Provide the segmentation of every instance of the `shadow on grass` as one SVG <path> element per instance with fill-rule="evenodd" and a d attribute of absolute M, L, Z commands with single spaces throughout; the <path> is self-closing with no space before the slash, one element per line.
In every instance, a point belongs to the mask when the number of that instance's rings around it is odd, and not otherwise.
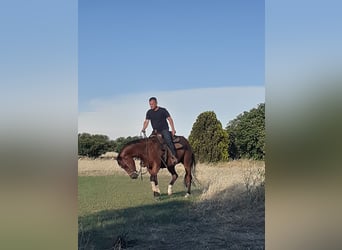
<path fill-rule="evenodd" d="M 119 236 L 125 235 L 125 242 L 126 247 L 131 247 L 143 243 L 147 231 L 151 233 L 159 227 L 165 225 L 169 225 L 177 222 L 187 220 L 186 215 L 191 203 L 185 200 L 183 201 L 172 199 L 166 196 L 162 195 L 159 201 L 152 205 L 148 205 L 118 210 L 108 210 L 99 212 L 79 219 L 79 226 L 80 228 L 79 237 L 83 237 L 82 242 L 78 242 L 82 248 L 88 241 L 89 246 L 96 246 L 95 249 L 107 249 L 113 248 Z M 175 194 L 177 197 L 184 194 L 180 192 Z M 85 249 L 93 249 L 91 248 L 87 248 L 85 245 Z"/>
<path fill-rule="evenodd" d="M 264 197 L 262 193 L 254 194 L 248 194 L 241 192 L 242 186 L 235 186 L 224 190 L 207 201 L 195 201 L 200 193 L 199 189 L 195 191 L 192 198 L 188 199 L 183 198 L 184 192 L 174 193 L 171 197 L 164 194 L 160 196 L 160 201 L 153 204 L 123 209 L 103 211 L 79 218 L 79 249 L 188 249 L 192 247 L 196 249 L 264 249 Z M 255 196 L 252 201 L 251 195 Z"/>

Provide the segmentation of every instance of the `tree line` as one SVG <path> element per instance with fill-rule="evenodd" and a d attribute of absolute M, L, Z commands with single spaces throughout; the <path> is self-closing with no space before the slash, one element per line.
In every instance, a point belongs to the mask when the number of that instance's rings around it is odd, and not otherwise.
<path fill-rule="evenodd" d="M 249 159 L 264 160 L 265 156 L 265 103 L 261 103 L 257 107 L 239 114 L 236 118 L 232 120 L 223 128 L 221 122 L 218 120 L 214 111 L 205 111 L 199 115 L 193 125 L 189 138 L 188 138 L 195 154 L 197 160 L 201 162 L 213 163 L 218 162 L 244 158 Z M 119 152 L 124 145 L 128 142 L 140 138 L 139 136 L 129 137 L 120 137 L 115 140 L 110 140 L 108 136 L 104 135 L 93 135 L 86 133 L 82 133 L 78 135 L 78 154 L 84 156 L 93 157 L 97 157 L 106 152 L 111 151 Z"/>
<path fill-rule="evenodd" d="M 265 156 L 265 104 L 261 103 L 257 107 L 239 114 L 236 118 L 232 120 L 223 129 L 221 122 L 217 119 L 216 114 L 212 111 L 207 111 L 200 114 L 194 124 L 189 137 L 189 141 L 193 148 L 196 158 L 201 162 L 213 162 L 226 161 L 230 159 L 240 159 L 242 158 L 258 160 L 264 160 Z"/>
<path fill-rule="evenodd" d="M 132 137 L 120 137 L 115 140 L 110 140 L 109 136 L 96 134 L 97 135 L 92 135 L 88 133 L 79 133 L 78 136 L 78 155 L 83 156 L 94 158 L 98 157 L 103 154 L 107 152 L 119 152 L 125 144 L 129 142 L 130 141 L 135 140 L 141 137 L 136 136 Z"/>

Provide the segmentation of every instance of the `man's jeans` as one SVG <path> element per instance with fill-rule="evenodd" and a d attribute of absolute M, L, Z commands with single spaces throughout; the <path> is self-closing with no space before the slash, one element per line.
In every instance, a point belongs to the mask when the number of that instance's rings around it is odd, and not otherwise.
<path fill-rule="evenodd" d="M 176 156 L 176 150 L 172 141 L 172 139 L 170 131 L 167 130 L 163 130 L 159 133 L 161 133 L 166 143 L 170 149 L 173 155 Z"/>

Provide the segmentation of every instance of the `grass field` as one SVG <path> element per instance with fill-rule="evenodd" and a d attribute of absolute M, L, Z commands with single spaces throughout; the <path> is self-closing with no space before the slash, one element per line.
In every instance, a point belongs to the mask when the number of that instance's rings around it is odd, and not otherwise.
<path fill-rule="evenodd" d="M 166 170 L 161 171 L 159 177 L 159 185 L 162 193 L 160 201 L 156 201 L 153 197 L 148 175 L 144 175 L 142 180 L 131 180 L 112 160 L 80 160 L 79 165 L 78 190 L 79 212 L 79 249 L 187 249 L 191 248 L 200 249 L 264 249 L 264 191 L 263 186 L 264 176 L 260 170 L 264 170 L 264 163 L 243 161 L 217 166 L 198 165 L 196 175 L 199 182 L 197 186 L 193 188 L 192 196 L 188 199 L 184 198 L 185 192 L 183 181 L 184 174 L 182 165 L 176 166 L 180 176 L 174 187 L 174 193 L 171 197 L 167 195 L 167 187 L 170 177 Z"/>

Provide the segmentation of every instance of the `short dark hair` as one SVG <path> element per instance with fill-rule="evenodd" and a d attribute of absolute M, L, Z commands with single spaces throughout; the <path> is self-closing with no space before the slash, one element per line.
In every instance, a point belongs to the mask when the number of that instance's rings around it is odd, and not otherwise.
<path fill-rule="evenodd" d="M 149 97 L 149 102 L 153 100 L 157 102 L 157 98 L 155 97 L 151 97 L 150 99 Z"/>

